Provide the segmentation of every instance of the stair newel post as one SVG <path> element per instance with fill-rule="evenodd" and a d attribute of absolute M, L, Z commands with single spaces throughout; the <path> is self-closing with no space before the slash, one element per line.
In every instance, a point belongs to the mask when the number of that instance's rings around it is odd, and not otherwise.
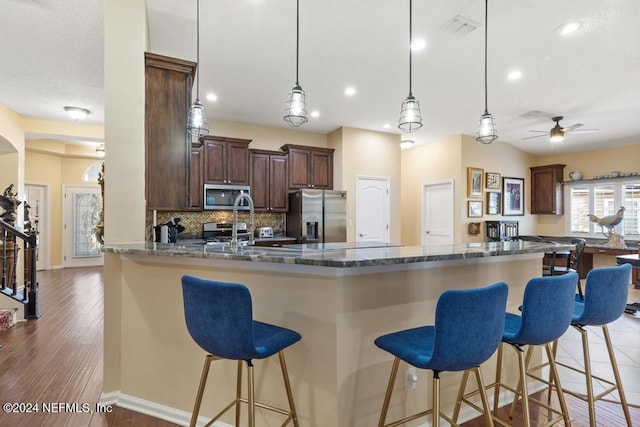
<path fill-rule="evenodd" d="M 25 297 L 28 297 L 28 304 L 26 308 L 26 315 L 28 319 L 33 319 L 41 317 L 38 311 L 38 285 L 36 275 L 36 263 L 37 235 L 37 231 L 33 231 L 28 235 L 28 239 L 24 241 L 28 246 L 28 250 L 25 250 L 25 255 L 28 251 L 29 276 L 28 283 L 28 296 L 27 293 L 26 279 L 25 282 Z"/>
<path fill-rule="evenodd" d="M 2 290 L 6 290 L 6 282 L 7 278 L 6 276 L 7 272 L 6 268 L 7 252 L 7 230 L 3 228 L 2 233 L 2 275 L 1 280 Z"/>

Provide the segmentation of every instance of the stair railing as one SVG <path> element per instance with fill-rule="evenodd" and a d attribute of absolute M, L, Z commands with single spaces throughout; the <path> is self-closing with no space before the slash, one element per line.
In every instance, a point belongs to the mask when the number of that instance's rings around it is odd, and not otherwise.
<path fill-rule="evenodd" d="M 40 317 L 38 310 L 38 287 L 36 267 L 37 232 L 24 233 L 0 218 L 0 236 L 1 248 L 0 255 L 2 267 L 0 288 L 0 292 L 23 304 L 24 306 L 25 319 L 35 319 Z M 23 254 L 24 278 L 22 292 L 20 296 L 19 289 L 17 278 L 17 265 L 19 249 L 18 240 L 22 240 Z"/>

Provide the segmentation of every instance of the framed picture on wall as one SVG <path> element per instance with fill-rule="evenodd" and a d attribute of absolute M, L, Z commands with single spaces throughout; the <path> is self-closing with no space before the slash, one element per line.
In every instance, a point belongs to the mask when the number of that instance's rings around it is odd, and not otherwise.
<path fill-rule="evenodd" d="M 499 173 L 487 172 L 485 175 L 485 180 L 486 188 L 489 189 L 501 189 L 500 184 L 501 186 L 500 180 L 501 176 Z"/>
<path fill-rule="evenodd" d="M 501 212 L 501 192 L 486 192 L 486 214 L 491 215 L 499 215 Z"/>
<path fill-rule="evenodd" d="M 503 177 L 502 180 L 503 216 L 524 216 L 524 178 L 515 178 Z"/>
<path fill-rule="evenodd" d="M 483 191 L 483 177 L 484 173 L 483 169 L 468 167 L 467 170 L 468 173 L 467 180 L 468 197 L 482 197 Z"/>
<path fill-rule="evenodd" d="M 471 218 L 477 218 L 482 217 L 483 202 L 481 201 L 472 200 L 468 201 L 468 217 Z"/>

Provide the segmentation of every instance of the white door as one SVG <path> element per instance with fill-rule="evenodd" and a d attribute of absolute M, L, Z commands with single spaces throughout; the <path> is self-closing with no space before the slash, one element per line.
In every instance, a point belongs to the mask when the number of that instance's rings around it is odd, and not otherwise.
<path fill-rule="evenodd" d="M 356 194 L 356 242 L 381 242 L 390 243 L 389 219 L 390 213 L 389 178 L 382 178 L 357 177 Z"/>
<path fill-rule="evenodd" d="M 25 201 L 29 206 L 29 218 L 24 218 L 26 228 L 28 220 L 32 230 L 37 231 L 38 243 L 36 250 L 36 270 L 41 270 L 50 268 L 49 263 L 49 233 L 47 208 L 48 206 L 47 201 L 48 189 L 48 185 L 25 184 Z"/>
<path fill-rule="evenodd" d="M 424 185 L 423 208 L 423 234 L 422 245 L 440 245 L 453 244 L 454 239 L 453 234 L 454 202 L 453 181 L 430 183 Z"/>
<path fill-rule="evenodd" d="M 101 247 L 96 238 L 94 228 L 99 222 L 102 203 L 101 199 L 100 188 L 96 186 L 64 186 L 63 219 L 63 267 L 70 267 L 93 266 L 103 265 L 103 256 L 101 252 Z"/>

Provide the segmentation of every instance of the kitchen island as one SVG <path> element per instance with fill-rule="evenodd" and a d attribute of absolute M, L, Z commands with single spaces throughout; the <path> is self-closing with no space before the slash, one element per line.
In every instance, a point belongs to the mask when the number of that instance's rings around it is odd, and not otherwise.
<path fill-rule="evenodd" d="M 295 329 L 303 335 L 302 341 L 287 349 L 286 355 L 301 426 L 313 427 L 351 427 L 376 425 L 393 358 L 372 344 L 377 335 L 433 322 L 435 305 L 440 294 L 447 289 L 475 288 L 501 281 L 509 283 L 508 310 L 515 311 L 521 302 L 524 286 L 530 277 L 540 276 L 543 252 L 571 249 L 572 245 L 514 241 L 427 247 L 382 245 L 367 247 L 351 244 L 337 244 L 332 247 L 288 245 L 283 248 L 210 246 L 201 244 L 169 244 L 149 243 L 105 245 L 105 339 L 103 403 L 112 403 L 182 424 L 188 423 L 205 354 L 191 339 L 185 326 L 180 278 L 188 274 L 208 279 L 243 283 L 251 290 L 255 319 Z M 201 412 L 203 419 L 212 416 L 232 398 L 236 363 L 221 361 L 213 365 Z M 261 400 L 277 405 L 287 406 L 277 360 L 256 361 L 256 394 Z M 423 408 L 428 399 L 430 376 L 420 371 L 416 390 L 404 392 L 404 366 L 389 410 L 391 418 Z M 447 373 L 441 377 L 443 410 L 451 411 L 461 374 Z M 260 426 L 281 426 L 282 418 L 259 410 L 256 418 Z M 507 361 L 507 379 L 515 383 L 515 358 Z M 492 375 L 496 365 L 491 361 L 482 368 L 486 378 Z M 231 416 L 215 424 L 224 427 L 234 422 Z M 467 410 L 461 415 L 466 418 L 476 417 L 475 411 Z"/>

